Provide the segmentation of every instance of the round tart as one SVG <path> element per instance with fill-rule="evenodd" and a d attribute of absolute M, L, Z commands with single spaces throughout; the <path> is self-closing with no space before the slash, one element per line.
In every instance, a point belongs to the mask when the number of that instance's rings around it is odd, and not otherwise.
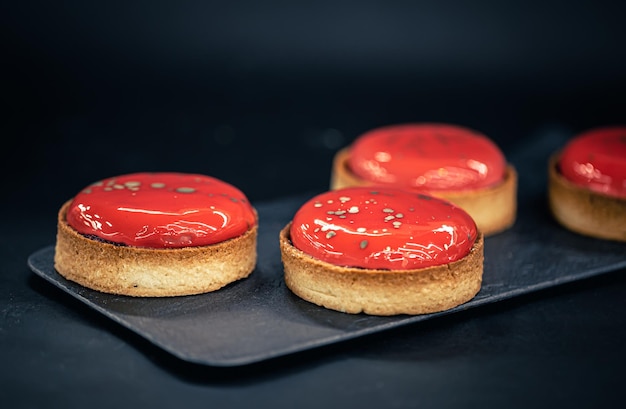
<path fill-rule="evenodd" d="M 333 161 L 330 188 L 335 189 L 353 186 L 390 186 L 417 191 L 448 200 L 461 207 L 473 217 L 483 234 L 490 235 L 506 230 L 514 224 L 517 210 L 517 174 L 513 166 L 507 163 L 503 153 L 489 138 L 475 131 L 455 125 L 421 123 L 388 126 L 372 130 L 358 137 L 351 145 L 337 152 Z"/>
<path fill-rule="evenodd" d="M 54 261 L 55 269 L 65 278 L 92 289 L 107 293 L 132 296 L 153 297 L 188 295 L 214 291 L 230 283 L 248 276 L 256 266 L 257 213 L 240 190 L 225 182 L 204 174 L 164 173 L 137 173 L 108 178 L 87 187 L 62 206 L 58 214 L 57 233 Z"/>
<path fill-rule="evenodd" d="M 474 221 L 464 210 L 447 201 L 423 194 L 392 188 L 350 187 L 327 192 L 314 197 L 301 206 L 292 219 L 280 232 L 280 246 L 286 284 L 292 292 L 303 299 L 326 308 L 348 313 L 364 313 L 374 315 L 422 314 L 443 311 L 467 302 L 479 292 L 482 283 L 484 242 L 482 233 L 478 230 Z"/>
<path fill-rule="evenodd" d="M 577 233 L 597 238 L 620 241 L 626 241 L 626 126 L 616 126 L 593 129 L 578 135 L 571 140 L 558 152 L 550 157 L 548 173 L 548 198 L 551 211 L 557 221 L 565 227 Z"/>

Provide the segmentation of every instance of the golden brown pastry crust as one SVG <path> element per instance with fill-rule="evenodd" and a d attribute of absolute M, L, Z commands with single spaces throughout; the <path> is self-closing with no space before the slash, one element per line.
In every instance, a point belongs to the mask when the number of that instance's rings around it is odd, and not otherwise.
<path fill-rule="evenodd" d="M 199 294 L 217 290 L 232 282 L 247 277 L 255 268 L 257 256 L 256 243 L 258 226 L 254 226 L 241 236 L 215 245 L 172 249 L 157 249 L 115 245 L 91 239 L 82 235 L 67 224 L 65 215 L 70 204 L 69 200 L 61 208 L 58 214 L 54 267 L 65 278 L 91 289 L 107 293 L 140 297 L 160 297 Z"/>
<path fill-rule="evenodd" d="M 475 221 L 478 227 L 485 236 L 490 236 L 508 229 L 515 223 L 517 210 L 517 173 L 514 167 L 508 164 L 503 182 L 496 186 L 487 188 L 467 191 L 434 192 L 427 192 L 433 196 L 448 200 L 465 210 Z M 332 166 L 330 188 L 334 190 L 345 187 L 358 186 L 372 186 L 372 182 L 361 179 L 352 172 L 348 166 L 349 148 L 344 148 L 336 153 Z"/>
<path fill-rule="evenodd" d="M 601 194 L 572 183 L 560 174 L 558 167 L 560 156 L 560 151 L 550 157 L 548 167 L 548 197 L 549 207 L 556 220 L 563 226 L 577 233 L 596 238 L 626 242 L 626 200 Z"/>
<path fill-rule="evenodd" d="M 289 231 L 291 222 L 280 231 L 279 240 L 286 285 L 295 294 L 303 299 L 326 308 L 352 314 L 362 313 L 385 316 L 404 314 L 414 315 L 438 312 L 453 308 L 470 300 L 479 292 L 482 283 L 484 252 L 484 243 L 483 234 L 479 235 L 469 254 L 460 260 L 444 265 L 412 270 L 375 270 L 337 266 L 317 259 L 295 248 L 290 241 Z"/>

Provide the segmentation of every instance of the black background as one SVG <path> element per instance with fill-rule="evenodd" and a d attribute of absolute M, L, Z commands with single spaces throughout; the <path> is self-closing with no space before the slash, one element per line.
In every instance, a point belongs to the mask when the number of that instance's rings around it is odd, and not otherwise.
<path fill-rule="evenodd" d="M 1 18 L 4 41 L 3 68 L 3 175 L 7 175 L 4 194 L 16 191 L 34 200 L 41 192 L 57 205 L 86 184 L 108 176 L 137 171 L 182 171 L 205 173 L 226 179 L 247 192 L 252 200 L 264 200 L 327 187 L 332 154 L 367 129 L 398 122 L 429 121 L 449 122 L 472 127 L 489 135 L 509 154 L 520 141 L 550 126 L 571 134 L 593 127 L 625 122 L 626 58 L 623 2 L 599 1 L 379 1 L 269 1 L 123 1 L 119 2 L 41 1 L 5 2 Z"/>
<path fill-rule="evenodd" d="M 470 406 L 521 407 L 601 407 L 622 397 L 620 378 L 626 359 L 626 280 L 622 271 L 414 328 L 408 328 L 250 368 L 227 371 L 193 366 L 177 361 L 32 276 L 26 265 L 28 254 L 54 242 L 56 212 L 61 204 L 84 186 L 102 178 L 137 171 L 184 171 L 214 175 L 241 188 L 254 204 L 328 188 L 332 155 L 361 133 L 378 126 L 402 122 L 450 122 L 478 129 L 494 139 L 511 158 L 528 141 L 556 133 L 563 139 L 592 127 L 626 123 L 626 7 L 619 1 L 278 1 L 36 1 L 2 2 L 0 22 L 2 37 L 2 191 L 2 296 L 0 397 L 12 407 L 105 407 L 129 405 L 159 407 L 246 407 L 266 404 L 275 407 L 466 407 Z"/>

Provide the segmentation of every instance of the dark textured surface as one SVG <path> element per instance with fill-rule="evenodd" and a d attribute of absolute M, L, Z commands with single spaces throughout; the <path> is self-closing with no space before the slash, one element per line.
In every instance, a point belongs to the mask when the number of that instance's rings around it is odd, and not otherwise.
<path fill-rule="evenodd" d="M 296 2 L 276 0 L 200 1 L 109 1 L 105 2 L 24 0 L 3 3 L 0 13 L 3 75 L 0 162 L 0 405 L 4 408 L 353 408 L 602 408 L 623 406 L 626 359 L 626 268 L 601 274 L 448 315 L 244 366 L 216 367 L 181 360 L 34 274 L 25 262 L 31 254 L 54 243 L 58 207 L 74 193 L 100 178 L 138 171 L 192 171 L 217 176 L 241 188 L 254 204 L 270 205 L 328 187 L 332 154 L 359 134 L 376 126 L 409 121 L 441 121 L 470 126 L 491 136 L 515 165 L 531 171 L 520 175 L 521 192 L 541 192 L 545 185 L 546 153 L 559 147 L 574 133 L 605 124 L 626 123 L 625 2 L 596 0 L 551 1 L 363 0 Z M 562 264 L 589 263 L 583 238 L 571 238 L 566 260 L 550 256 L 535 264 L 562 273 Z M 527 210 L 546 221 L 540 193 Z M 538 237 L 545 245 L 562 234 L 547 226 Z M 269 331 L 255 323 L 259 335 L 247 340 L 228 340 L 253 346 Z M 521 237 L 535 238 L 530 226 L 519 225 Z M 532 276 L 535 263 L 529 261 L 520 271 Z M 163 316 L 180 317 L 180 311 L 166 311 Z M 507 244 L 493 239 L 491 249 Z"/>
<path fill-rule="evenodd" d="M 250 277 L 214 293 L 178 298 L 146 299 L 109 295 L 86 289 L 61 277 L 53 268 L 53 246 L 47 247 L 29 257 L 29 264 L 37 274 L 100 312 L 178 357 L 196 363 L 217 366 L 248 364 L 360 336 L 499 301 L 519 295 L 626 267 L 625 244 L 591 239 L 569 233 L 554 223 L 546 212 L 545 196 L 539 191 L 535 195 L 521 194 L 521 214 L 513 229 L 485 240 L 485 263 L 482 289 L 472 301 L 446 312 L 419 316 L 373 317 L 364 314 L 348 315 L 313 306 L 293 296 L 285 286 L 278 244 L 278 234 L 305 198 L 289 198 L 257 205 L 260 222 L 258 241 L 259 258 L 257 267 Z M 522 174 L 529 175 L 528 169 L 520 168 Z"/>

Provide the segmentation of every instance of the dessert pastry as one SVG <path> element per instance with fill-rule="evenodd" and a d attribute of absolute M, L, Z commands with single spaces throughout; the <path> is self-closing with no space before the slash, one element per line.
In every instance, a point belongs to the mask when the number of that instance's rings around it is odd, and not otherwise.
<path fill-rule="evenodd" d="M 395 125 L 374 129 L 358 137 L 351 145 L 337 152 L 332 165 L 330 188 L 335 189 L 351 186 L 370 186 L 381 185 L 414 190 L 451 201 L 469 213 L 475 220 L 482 233 L 487 236 L 506 230 L 514 224 L 517 210 L 517 175 L 513 166 L 507 163 L 503 153 L 491 140 L 476 131 L 453 125 L 424 123 Z"/>
<path fill-rule="evenodd" d="M 388 187 L 351 187 L 326 192 L 314 197 L 301 206 L 292 219 L 280 232 L 279 238 L 286 285 L 295 294 L 303 299 L 326 308 L 348 313 L 364 313 L 374 315 L 423 314 L 447 310 L 470 300 L 479 292 L 482 283 L 484 242 L 482 233 L 478 230 L 474 221 L 465 211 L 450 202 L 426 195 Z"/>
<path fill-rule="evenodd" d="M 616 126 L 592 129 L 573 138 L 558 152 L 552 155 L 549 162 L 548 179 L 548 200 L 551 211 L 557 221 L 565 227 L 577 233 L 597 238 L 620 241 L 626 241 L 626 126 Z"/>
<path fill-rule="evenodd" d="M 135 173 L 106 179 L 87 187 L 62 206 L 58 214 L 57 235 L 54 259 L 55 269 L 67 279 L 101 292 L 123 295 L 148 297 L 177 296 L 210 292 L 249 275 L 256 265 L 257 213 L 242 192 L 230 184 L 205 175 L 177 173 Z"/>

